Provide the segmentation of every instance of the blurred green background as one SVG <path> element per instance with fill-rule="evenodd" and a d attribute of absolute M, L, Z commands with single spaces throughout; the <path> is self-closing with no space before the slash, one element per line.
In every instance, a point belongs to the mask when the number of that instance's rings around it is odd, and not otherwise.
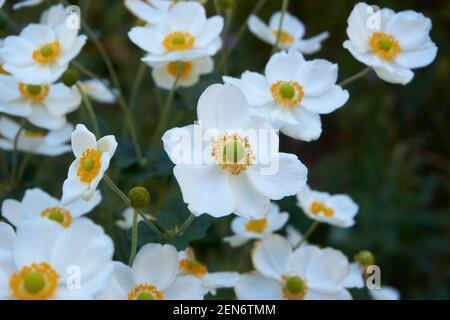
<path fill-rule="evenodd" d="M 345 106 L 332 114 L 322 117 L 323 133 L 319 141 L 304 143 L 282 136 L 281 150 L 297 154 L 309 169 L 309 183 L 314 189 L 337 193 L 348 193 L 360 206 L 356 225 L 350 229 L 339 229 L 321 225 L 311 238 L 311 242 L 336 247 L 351 257 L 361 249 L 370 249 L 382 271 L 382 283 L 398 288 L 403 299 L 450 299 L 450 209 L 449 204 L 450 180 L 450 100 L 449 53 L 450 1 L 411 1 L 376 1 L 378 7 L 389 7 L 397 11 L 411 9 L 422 12 L 434 21 L 431 36 L 439 48 L 438 56 L 432 65 L 415 71 L 415 79 L 407 86 L 394 85 L 383 82 L 372 73 L 348 86 L 350 99 Z M 158 118 L 159 103 L 167 93 L 156 89 L 147 68 L 134 116 L 139 129 L 140 144 L 156 159 L 144 168 L 137 166 L 130 140 L 122 138 L 110 174 L 125 192 L 134 185 L 146 185 L 152 196 L 152 207 L 148 210 L 157 215 L 159 224 L 165 228 L 172 228 L 187 216 L 185 205 L 181 203 L 178 185 L 171 175 L 172 164 L 160 148 L 153 150 L 147 148 Z M 125 94 L 128 99 L 143 52 L 129 41 L 127 33 L 136 21 L 120 1 L 98 0 L 71 1 L 80 6 L 84 17 L 100 38 L 119 73 Z M 331 35 L 320 52 L 306 58 L 324 58 L 339 64 L 340 80 L 365 68 L 341 46 L 346 37 L 346 21 L 356 1 L 292 0 L 288 9 L 306 24 L 306 38 L 328 30 Z M 208 265 L 211 271 L 234 270 L 245 272 L 252 269 L 249 253 L 251 245 L 234 250 L 223 243 L 222 238 L 230 234 L 229 225 L 231 217 L 213 220 L 205 216 L 197 219 L 185 235 L 174 242 L 180 248 L 190 240 L 199 239 L 192 243 L 200 259 Z M 26 188 L 40 187 L 57 197 L 61 195 L 61 186 L 73 157 L 68 154 L 58 158 L 33 157 L 22 182 L 13 189 L 1 175 L 0 198 L 21 198 Z M 270 56 L 271 48 L 247 31 L 227 61 L 227 74 L 238 77 L 244 70 L 262 71 Z M 90 217 L 102 224 L 116 241 L 116 259 L 127 260 L 129 247 L 129 235 L 114 226 L 114 220 L 119 219 L 124 206 L 104 185 L 105 202 Z M 195 110 L 197 98 L 208 85 L 221 81 L 221 73 L 204 76 L 196 87 L 177 91 L 168 127 L 189 125 L 196 117 Z M 95 104 L 103 135 L 112 133 L 122 137 L 123 117 L 119 107 Z M 245 21 L 256 1 L 236 0 L 224 46 L 232 42 L 237 30 Z M 105 65 L 93 43 L 89 41 L 77 61 L 103 77 L 109 78 Z M 14 12 L 6 5 L 6 12 L 21 25 L 38 20 L 41 12 L 53 1 L 47 1 L 39 6 Z M 303 232 L 311 223 L 296 206 L 292 196 L 280 202 L 281 207 L 291 214 L 290 223 Z M 268 0 L 258 15 L 265 21 L 281 7 L 281 0 Z M 83 107 L 69 117 L 70 121 L 89 123 Z M 154 237 L 141 224 L 139 242 L 154 241 Z M 1 18 L 0 29 L 2 37 L 15 33 Z M 215 298 L 233 298 L 232 290 L 222 290 Z M 207 7 L 209 16 L 215 14 L 214 0 L 209 0 Z M 353 291 L 355 298 L 368 298 L 366 291 Z M 7 162 L 11 162 L 11 154 L 7 152 Z"/>

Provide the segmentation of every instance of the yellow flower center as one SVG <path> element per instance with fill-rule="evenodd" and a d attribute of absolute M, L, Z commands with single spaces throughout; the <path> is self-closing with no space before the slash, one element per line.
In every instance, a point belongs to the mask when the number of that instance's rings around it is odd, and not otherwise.
<path fill-rule="evenodd" d="M 306 280 L 298 276 L 285 276 L 281 277 L 283 281 L 282 288 L 284 298 L 288 300 L 304 300 L 305 297 L 308 291 L 308 285 Z"/>
<path fill-rule="evenodd" d="M 12 74 L 8 72 L 3 68 L 3 64 L 0 64 L 0 74 L 6 75 L 10 75 Z"/>
<path fill-rule="evenodd" d="M 369 42 L 370 46 L 375 53 L 381 58 L 386 60 L 390 60 L 394 59 L 401 50 L 401 48 L 397 40 L 391 35 L 381 32 L 374 32 L 370 38 Z"/>
<path fill-rule="evenodd" d="M 100 158 L 102 153 L 96 149 L 85 149 L 80 159 L 80 164 L 78 168 L 77 174 L 81 182 L 91 182 L 98 174 L 101 166 L 101 162 Z"/>
<path fill-rule="evenodd" d="M 267 219 L 265 218 L 261 218 L 263 219 L 256 219 L 248 221 L 245 225 L 246 230 L 250 232 L 261 233 L 264 231 L 267 225 Z"/>
<path fill-rule="evenodd" d="M 281 30 L 279 36 L 279 43 L 282 44 L 292 44 L 294 41 L 295 40 L 293 36 L 289 33 L 283 30 Z M 276 30 L 272 30 L 272 32 L 275 37 L 278 37 L 278 30 L 274 29 Z"/>
<path fill-rule="evenodd" d="M 45 137 L 45 132 L 37 130 L 24 130 L 22 133 L 22 135 L 26 137 L 37 138 L 41 138 Z"/>
<path fill-rule="evenodd" d="M 228 171 L 233 175 L 237 175 L 248 168 L 248 167 L 254 163 L 255 158 L 247 137 L 241 137 L 237 134 L 223 134 L 214 140 L 211 154 L 215 159 L 217 164 L 223 169 Z"/>
<path fill-rule="evenodd" d="M 59 207 L 50 207 L 52 208 L 48 208 L 43 211 L 42 210 L 41 216 L 49 219 L 59 223 L 66 228 L 69 227 L 72 221 L 72 217 L 69 211 Z"/>
<path fill-rule="evenodd" d="M 152 285 L 148 284 L 140 284 L 131 290 L 128 294 L 128 300 L 163 300 L 164 296 L 162 292 L 156 289 L 156 287 Z"/>
<path fill-rule="evenodd" d="M 193 45 L 195 41 L 195 37 L 190 34 L 189 32 L 181 31 L 176 31 L 169 34 L 164 38 L 163 43 L 164 46 L 167 51 L 182 51 L 188 49 L 193 46 Z"/>
<path fill-rule="evenodd" d="M 199 277 L 204 275 L 208 272 L 208 268 L 203 264 L 194 259 L 182 259 L 180 262 L 180 267 L 183 272 L 187 274 L 193 275 Z"/>
<path fill-rule="evenodd" d="M 46 64 L 50 63 L 54 61 L 59 57 L 61 53 L 61 49 L 60 44 L 58 41 L 54 41 L 56 42 L 48 43 L 43 45 L 38 49 L 34 50 L 32 56 L 34 60 L 38 63 L 42 64 Z"/>
<path fill-rule="evenodd" d="M 25 266 L 18 272 L 16 272 L 11 275 L 9 284 L 12 292 L 15 298 L 23 300 L 42 300 L 50 298 L 56 290 L 59 276 L 55 270 L 47 263 L 43 262 L 38 264 L 34 263 L 30 266 Z"/>
<path fill-rule="evenodd" d="M 18 86 L 19 91 L 24 99 L 34 102 L 43 102 L 46 98 L 48 96 L 49 90 L 49 86 L 47 85 L 33 85 L 21 83 L 19 83 Z"/>
<path fill-rule="evenodd" d="M 327 217 L 331 217 L 334 216 L 334 210 L 331 208 L 326 206 L 323 202 L 317 201 L 313 201 L 311 204 L 311 210 L 313 214 L 318 215 L 321 213 Z"/>
<path fill-rule="evenodd" d="M 302 87 L 298 82 L 294 81 L 278 81 L 272 84 L 270 89 L 274 100 L 277 104 L 288 108 L 292 108 L 300 103 L 304 96 L 304 91 Z"/>
<path fill-rule="evenodd" d="M 174 61 L 167 64 L 167 69 L 168 73 L 174 77 L 176 77 L 178 72 L 179 72 L 179 77 L 182 78 L 188 76 L 192 68 L 192 63 L 188 61 L 182 62 L 184 61 Z"/>

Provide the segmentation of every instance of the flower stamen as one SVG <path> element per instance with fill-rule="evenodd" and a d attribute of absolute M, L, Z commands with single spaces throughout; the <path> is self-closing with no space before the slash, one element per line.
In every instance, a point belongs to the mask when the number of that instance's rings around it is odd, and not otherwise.
<path fill-rule="evenodd" d="M 88 149 L 83 151 L 83 153 L 80 159 L 80 164 L 78 168 L 77 174 L 80 178 L 80 182 L 91 182 L 98 174 L 100 170 L 101 165 L 101 161 L 100 159 L 102 154 L 99 150 L 95 149 Z"/>
<path fill-rule="evenodd" d="M 295 40 L 293 36 L 289 33 L 287 31 L 281 30 L 279 33 L 279 43 L 282 44 L 292 44 Z M 276 37 L 278 37 L 278 30 L 274 29 L 276 30 L 272 30 L 272 34 Z"/>
<path fill-rule="evenodd" d="M 59 223 L 66 228 L 69 227 L 72 221 L 72 217 L 69 211 L 59 207 L 50 207 L 52 208 L 48 208 L 43 211 L 42 210 L 41 216 L 49 219 Z"/>
<path fill-rule="evenodd" d="M 399 43 L 392 35 L 381 32 L 374 32 L 371 36 L 369 40 L 370 46 L 375 53 L 381 58 L 387 60 L 391 60 L 395 58 L 401 50 Z"/>
<path fill-rule="evenodd" d="M 156 287 L 152 285 L 148 284 L 140 284 L 131 290 L 128 294 L 128 300 L 163 300 L 164 296 L 162 292 L 156 289 Z"/>
<path fill-rule="evenodd" d="M 192 68 L 192 63 L 188 61 L 174 61 L 167 64 L 167 72 L 174 77 L 176 77 L 178 72 L 179 72 L 178 76 L 181 78 L 188 76 Z"/>
<path fill-rule="evenodd" d="M 242 137 L 235 133 L 233 134 L 227 134 L 221 135 L 214 140 L 211 154 L 215 158 L 216 162 L 222 169 L 226 170 L 233 175 L 237 175 L 248 168 L 248 167 L 254 163 L 255 157 L 247 137 Z"/>
<path fill-rule="evenodd" d="M 245 225 L 245 227 L 248 232 L 261 233 L 264 231 L 267 225 L 267 219 L 265 218 L 261 218 L 263 219 L 255 219 L 248 221 Z"/>
<path fill-rule="evenodd" d="M 182 271 L 184 273 L 192 275 L 199 277 L 204 276 L 208 271 L 208 270 L 207 266 L 201 263 L 194 259 L 182 259 L 180 262 L 180 268 Z"/>
<path fill-rule="evenodd" d="M 28 100 L 32 102 L 43 102 L 46 98 L 48 96 L 49 90 L 49 86 L 47 85 L 33 85 L 21 83 L 19 83 L 18 86 L 19 91 L 24 99 Z"/>
<path fill-rule="evenodd" d="M 56 290 L 59 276 L 55 270 L 47 263 L 43 262 L 38 264 L 34 263 L 30 266 L 25 266 L 18 272 L 13 273 L 10 279 L 9 286 L 15 298 L 23 300 L 42 300 L 50 298 Z"/>
<path fill-rule="evenodd" d="M 302 100 L 304 96 L 304 91 L 302 87 L 298 82 L 294 81 L 278 81 L 273 83 L 270 88 L 274 101 L 278 104 L 285 107 L 290 108 L 298 105 Z"/>
<path fill-rule="evenodd" d="M 311 210 L 314 215 L 318 215 L 321 213 L 327 217 L 331 217 L 334 216 L 334 210 L 331 208 L 326 206 L 323 202 L 317 201 L 313 201 L 311 204 Z"/>
<path fill-rule="evenodd" d="M 59 57 L 61 53 L 61 49 L 60 44 L 57 40 L 53 42 L 44 44 L 38 49 L 34 50 L 32 56 L 35 61 L 41 64 L 47 64 L 53 62 Z"/>
<path fill-rule="evenodd" d="M 284 298 L 288 300 L 304 300 L 305 297 L 308 291 L 308 285 L 306 280 L 298 276 L 288 276 L 284 275 L 282 278 L 283 282 L 282 289 Z"/>
<path fill-rule="evenodd" d="M 165 37 L 162 43 L 167 51 L 181 51 L 186 50 L 193 46 L 195 41 L 195 37 L 190 34 L 189 32 L 181 31 L 174 31 L 176 32 L 172 32 Z"/>

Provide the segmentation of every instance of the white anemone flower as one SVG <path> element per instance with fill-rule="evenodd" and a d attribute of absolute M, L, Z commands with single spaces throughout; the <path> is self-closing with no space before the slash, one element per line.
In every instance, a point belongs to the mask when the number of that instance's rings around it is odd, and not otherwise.
<path fill-rule="evenodd" d="M 297 194 L 298 205 L 309 218 L 324 223 L 343 228 L 347 228 L 352 226 L 356 223 L 354 219 L 359 209 L 358 205 L 347 195 L 343 194 L 330 195 L 329 193 L 311 190 L 308 186 Z"/>
<path fill-rule="evenodd" d="M 177 61 L 167 62 L 147 63 L 153 68 L 152 72 L 152 76 L 157 86 L 164 89 L 168 90 L 172 89 L 178 73 L 177 87 L 190 87 L 198 83 L 201 74 L 202 75 L 207 74 L 212 72 L 214 68 L 214 60 L 210 57 L 203 57 L 188 61 Z"/>
<path fill-rule="evenodd" d="M 36 126 L 50 130 L 54 130 L 62 128 L 66 123 L 66 114 L 74 111 L 80 106 L 81 100 L 81 96 L 75 87 L 69 88 L 61 83 L 37 85 L 24 83 L 19 81 L 16 81 L 14 77 L 0 74 L 0 112 L 6 113 L 14 116 L 23 117 Z"/>
<path fill-rule="evenodd" d="M 147 63 L 156 62 L 185 61 L 189 61 L 200 57 L 211 56 L 215 54 L 222 46 L 222 41 L 220 35 L 223 28 L 223 18 L 219 16 L 215 16 L 207 19 L 204 7 L 196 2 L 177 2 L 170 10 L 166 19 L 165 19 L 154 27 L 135 27 L 129 32 L 129 36 L 132 42 L 148 53 L 142 60 Z"/>
<path fill-rule="evenodd" d="M 318 246 L 304 245 L 293 251 L 289 241 L 278 235 L 273 235 L 260 241 L 253 250 L 252 257 L 255 272 L 242 275 L 236 284 L 235 291 L 238 299 L 245 300 L 331 300 L 346 300 L 352 298 L 350 294 L 344 287 L 344 281 L 350 271 L 350 266 L 348 260 L 341 252 L 331 248 L 320 249 Z"/>
<path fill-rule="evenodd" d="M 431 20 L 420 13 L 410 10 L 403 11 L 396 13 L 390 9 L 386 8 L 376 11 L 366 3 L 357 3 L 353 9 L 348 19 L 347 35 L 349 39 L 342 44 L 357 60 L 372 68 L 380 78 L 387 82 L 405 85 L 413 79 L 414 73 L 410 70 L 427 66 L 436 58 L 437 48 L 429 35 L 432 25 Z"/>
<path fill-rule="evenodd" d="M 96 294 L 104 287 L 111 274 L 113 267 L 112 257 L 114 248 L 112 241 L 104 232 L 102 228 L 86 218 L 81 218 L 76 220 L 70 228 L 65 228 L 46 219 L 31 220 L 23 224 L 15 233 L 10 225 L 0 222 L 0 290 L 0 300 L 10 299 L 29 300 L 45 300 L 49 299 L 58 300 L 79 300 L 94 299 Z M 73 276 L 78 274 L 78 278 L 74 280 Z"/>
<path fill-rule="evenodd" d="M 256 219 L 264 217 L 269 210 L 270 200 L 278 200 L 296 193 L 306 185 L 307 169 L 299 160 L 296 155 L 278 152 L 279 138 L 264 118 L 253 114 L 240 90 L 230 85 L 215 84 L 208 87 L 199 98 L 197 109 L 198 123 L 181 128 L 173 128 L 163 135 L 164 148 L 171 160 L 175 163 L 174 174 L 180 186 L 184 201 L 192 213 L 197 216 L 205 213 L 215 217 L 225 216 L 232 213 L 249 218 Z"/>
<path fill-rule="evenodd" d="M 45 1 L 43 0 L 24 0 L 18 2 L 13 5 L 13 10 L 16 10 L 27 7 L 31 7 L 36 6 Z"/>
<path fill-rule="evenodd" d="M 329 37 L 329 32 L 323 32 L 309 39 L 304 39 L 305 27 L 303 23 L 296 17 L 285 11 L 279 39 L 278 47 L 282 49 L 295 49 L 305 54 L 311 54 L 321 50 L 322 42 Z M 275 12 L 271 17 L 268 25 L 264 23 L 261 19 L 254 15 L 250 16 L 248 20 L 248 26 L 251 32 L 263 41 L 274 46 L 277 40 L 277 39 L 281 16 L 281 12 Z"/>
<path fill-rule="evenodd" d="M 114 270 L 110 280 L 98 297 L 99 300 L 202 300 L 204 295 L 201 281 L 196 277 L 188 275 L 179 276 L 179 262 L 178 253 L 173 245 L 147 244 L 140 249 L 135 258 L 132 268 L 120 262 L 115 263 Z"/>
<path fill-rule="evenodd" d="M 80 81 L 79 84 L 85 93 L 93 100 L 101 103 L 108 104 L 113 104 L 117 101 L 117 97 L 118 93 L 116 89 L 111 88 L 108 81 L 104 79 L 102 80 L 92 79 L 88 79 L 90 80 Z"/>
<path fill-rule="evenodd" d="M 179 252 L 179 263 L 180 265 L 179 274 L 184 275 L 190 275 L 198 278 L 202 283 L 204 294 L 212 293 L 210 294 L 215 295 L 218 289 L 225 288 L 232 288 L 234 287 L 239 276 L 239 273 L 235 272 L 209 272 L 208 267 L 204 264 L 198 261 L 196 258 L 194 250 L 190 247 L 187 247 L 186 250 Z"/>
<path fill-rule="evenodd" d="M 322 59 L 315 59 L 311 61 L 305 61 L 301 53 L 293 50 L 286 52 L 280 52 L 272 56 L 265 68 L 265 75 L 254 72 L 247 71 L 242 74 L 241 79 L 229 77 L 224 77 L 224 82 L 234 85 L 241 89 L 249 104 L 268 118 L 274 128 L 280 129 L 280 131 L 288 136 L 305 141 L 311 141 L 319 138 L 322 131 L 321 125 L 320 114 L 327 114 L 332 112 L 344 105 L 349 97 L 348 91 L 343 89 L 336 83 L 338 75 L 338 65 Z"/>
<path fill-rule="evenodd" d="M 20 131 L 20 126 L 15 122 L 5 117 L 0 117 L 0 148 L 6 150 L 10 151 L 14 150 L 15 140 L 16 135 L 20 132 L 17 141 L 17 150 L 39 155 L 52 156 L 58 156 L 68 152 L 72 149 L 68 143 L 74 127 L 70 124 L 67 124 L 60 129 L 47 132 L 39 130 L 24 130 Z"/>
<path fill-rule="evenodd" d="M 242 245 L 253 239 L 261 239 L 281 229 L 285 225 L 289 218 L 289 214 L 286 212 L 280 212 L 279 206 L 273 202 L 271 202 L 269 211 L 266 217 L 258 219 L 248 219 L 241 217 L 237 217 L 232 220 L 231 229 L 234 233 L 234 235 L 222 239 L 233 247 L 237 247 Z"/>
<path fill-rule="evenodd" d="M 400 300 L 400 294 L 398 290 L 392 287 L 387 286 L 383 286 L 379 289 L 370 289 L 368 290 L 371 297 L 375 300 Z"/>
<path fill-rule="evenodd" d="M 62 4 L 57 4 L 52 6 L 41 14 L 40 23 L 43 24 L 50 26 L 48 27 L 56 28 L 67 21 L 67 17 L 68 17 L 66 10 Z"/>
<path fill-rule="evenodd" d="M 27 189 L 21 202 L 13 199 L 7 199 L 3 201 L 1 209 L 2 214 L 14 227 L 19 227 L 28 221 L 36 219 L 48 219 L 60 224 L 66 228 L 71 226 L 76 219 L 90 212 L 101 202 L 102 198 L 100 191 L 96 192 L 90 201 L 85 201 L 81 199 L 68 206 L 63 206 L 60 200 L 53 197 L 39 188 Z"/>
<path fill-rule="evenodd" d="M 120 229 L 127 230 L 131 228 L 133 224 L 134 210 L 133 208 L 126 208 L 122 213 L 122 215 L 123 219 L 119 220 L 118 219 L 115 223 Z M 149 220 L 155 220 L 154 216 L 150 214 L 146 214 L 146 218 Z M 139 214 L 137 217 L 137 222 L 143 221 L 143 219 Z"/>
<path fill-rule="evenodd" d="M 82 35 L 78 35 L 78 30 L 74 29 L 69 29 L 64 23 L 54 29 L 47 25 L 39 24 L 30 24 L 22 30 L 19 36 L 9 36 L 5 38 L 3 46 L 0 50 L 0 55 L 4 62 L 3 68 L 14 76 L 17 80 L 27 84 L 40 85 L 44 85 L 56 81 L 64 72 L 68 67 L 69 62 L 79 54 L 86 41 L 86 36 Z"/>
<path fill-rule="evenodd" d="M 82 124 L 78 124 L 72 134 L 71 142 L 73 152 L 76 158 L 69 167 L 68 174 L 68 178 L 64 181 L 63 188 L 63 195 L 61 201 L 63 205 L 68 205 L 82 198 L 87 201 L 91 199 L 99 184 L 110 164 L 110 160 L 113 156 L 117 147 L 117 143 L 115 137 L 111 135 L 103 137 L 97 141 L 95 135 L 91 132 Z"/>

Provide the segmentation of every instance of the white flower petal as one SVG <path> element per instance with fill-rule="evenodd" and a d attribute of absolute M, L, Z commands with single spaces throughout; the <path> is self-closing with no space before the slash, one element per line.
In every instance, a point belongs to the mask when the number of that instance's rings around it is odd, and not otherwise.
<path fill-rule="evenodd" d="M 254 15 L 251 15 L 248 19 L 247 23 L 250 30 L 250 31 L 263 41 L 267 43 L 274 43 L 275 41 L 275 37 L 270 29 L 261 19 Z"/>
<path fill-rule="evenodd" d="M 265 238 L 256 244 L 253 250 L 252 259 L 255 269 L 262 274 L 275 280 L 281 280 L 281 277 L 288 272 L 289 262 L 291 258 L 292 250 L 291 246 L 287 240 L 278 235 L 272 235 Z"/>
<path fill-rule="evenodd" d="M 157 54 L 162 54 L 165 50 L 162 44 L 163 36 L 151 29 L 146 27 L 133 27 L 128 34 L 130 40 L 142 49 L 149 52 Z"/>
<path fill-rule="evenodd" d="M 283 298 L 280 282 L 264 276 L 257 273 L 252 273 L 243 275 L 239 278 L 235 288 L 236 295 L 239 300 L 282 300 Z"/>
<path fill-rule="evenodd" d="M 384 286 L 379 289 L 371 289 L 369 290 L 369 294 L 371 295 L 374 300 L 399 300 L 400 298 L 400 294 L 398 290 L 392 287 L 386 286 Z"/>
<path fill-rule="evenodd" d="M 80 199 L 73 203 L 65 207 L 65 209 L 69 211 L 71 214 L 73 218 L 75 218 L 86 214 L 90 212 L 98 205 L 99 205 L 102 199 L 102 196 L 100 191 L 96 191 L 94 194 L 93 198 L 89 201 L 85 201 L 82 199 Z"/>
<path fill-rule="evenodd" d="M 223 18 L 220 16 L 215 16 L 206 20 L 204 27 L 203 25 L 203 30 L 198 36 L 195 40 L 194 46 L 197 47 L 203 47 L 209 44 L 213 41 L 220 36 L 220 34 L 222 31 L 224 24 Z"/>
<path fill-rule="evenodd" d="M 338 74 L 338 65 L 322 59 L 314 59 L 314 60 L 305 62 L 299 67 L 298 72 L 297 79 L 304 89 L 304 93 L 306 97 L 315 96 L 320 96 L 328 92 L 335 84 L 337 80 Z"/>
<path fill-rule="evenodd" d="M 110 158 L 112 158 L 116 150 L 118 144 L 114 136 L 113 135 L 109 135 L 103 137 L 97 141 L 97 147 L 101 152 L 108 153 Z"/>
<path fill-rule="evenodd" d="M 168 20 L 170 31 L 183 31 L 188 32 L 195 36 L 199 35 L 199 34 L 203 29 L 205 25 L 206 21 L 206 15 L 205 10 L 203 6 L 195 2 L 177 2 L 172 8 L 169 12 L 167 22 Z"/>
<path fill-rule="evenodd" d="M 203 300 L 204 291 L 203 290 L 201 281 L 197 278 L 192 276 L 178 276 L 173 282 L 169 288 L 164 292 L 164 299 L 171 300 Z"/>
<path fill-rule="evenodd" d="M 225 76 L 223 77 L 223 81 L 239 88 L 245 96 L 249 104 L 253 106 L 261 106 L 269 102 L 273 99 L 270 93 L 269 86 L 265 77 L 261 74 L 254 72 L 246 71 L 242 74 L 241 79 Z"/>
<path fill-rule="evenodd" d="M 284 134 L 290 137 L 304 141 L 311 141 L 315 140 L 319 138 L 322 132 L 321 120 L 319 115 L 317 113 L 313 113 L 305 109 L 300 106 L 294 108 L 293 115 L 296 120 L 296 124 L 287 123 L 281 124 L 280 131 Z"/>
<path fill-rule="evenodd" d="M 305 30 L 304 24 L 296 17 L 287 12 L 284 13 L 283 22 L 281 28 L 282 30 L 287 32 L 296 39 L 302 38 L 304 36 Z M 282 14 L 282 13 L 279 11 L 274 13 L 271 17 L 269 21 L 269 28 L 273 31 L 278 31 Z"/>
<path fill-rule="evenodd" d="M 85 125 L 81 124 L 77 124 L 75 130 L 72 134 L 71 141 L 73 151 L 76 158 L 80 158 L 84 150 L 89 149 L 97 149 L 97 141 L 95 135 L 87 129 Z"/>
<path fill-rule="evenodd" d="M 346 103 L 349 98 L 349 94 L 348 91 L 337 85 L 333 85 L 331 89 L 319 96 L 305 96 L 301 102 L 301 106 L 312 112 L 322 114 L 327 114 L 332 112 L 341 107 Z"/>
<path fill-rule="evenodd" d="M 265 70 L 265 74 L 267 79 L 269 83 L 273 83 L 277 81 L 296 81 L 299 68 L 305 61 L 301 53 L 295 50 L 289 50 L 288 52 L 282 51 L 273 55 L 270 59 L 266 66 Z"/>
<path fill-rule="evenodd" d="M 329 33 L 327 32 L 323 32 L 313 37 L 307 39 L 303 39 L 299 40 L 292 45 L 292 48 L 296 49 L 305 54 L 311 54 L 315 53 L 321 49 L 322 47 L 322 42 L 328 38 L 329 37 Z"/>

